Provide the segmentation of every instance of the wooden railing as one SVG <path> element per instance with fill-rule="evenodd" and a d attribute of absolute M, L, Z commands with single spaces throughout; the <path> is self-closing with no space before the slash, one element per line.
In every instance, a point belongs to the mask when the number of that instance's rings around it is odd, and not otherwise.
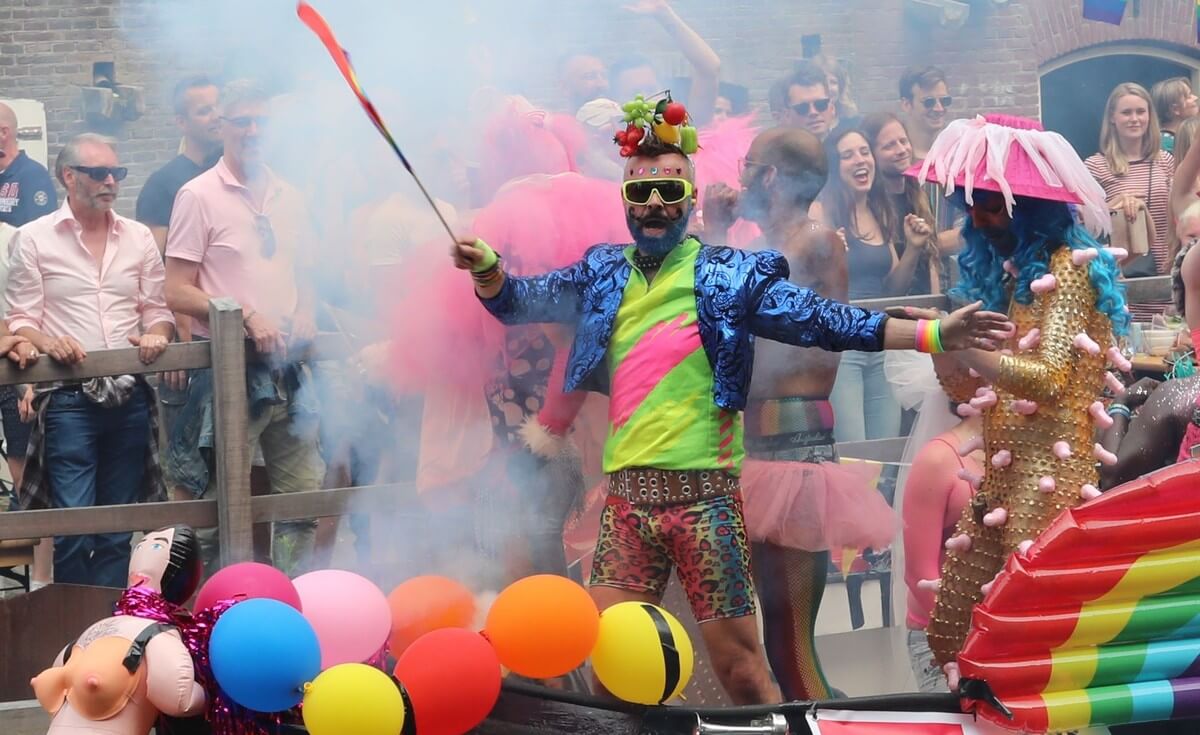
<path fill-rule="evenodd" d="M 222 565 L 251 559 L 253 554 L 252 527 L 259 523 L 345 515 L 352 505 L 356 511 L 397 511 L 415 490 L 407 483 L 251 497 L 249 480 L 251 459 L 247 439 L 248 410 L 245 380 L 246 347 L 241 308 L 230 299 L 214 299 L 210 305 L 211 341 L 174 344 L 152 365 L 141 364 L 136 348 L 93 351 L 82 364 L 66 367 L 47 359 L 22 372 L 4 360 L 0 368 L 0 385 L 191 369 L 212 368 L 214 384 L 216 491 L 212 499 L 120 506 L 103 506 L 0 513 L 0 540 L 97 533 L 142 531 L 180 522 L 197 527 L 220 527 Z M 892 438 L 838 445 L 842 457 L 888 462 L 899 461 L 906 439 Z M 1167 276 L 1126 281 L 1128 298 L 1133 302 L 1169 299 L 1171 281 Z M 342 334 L 319 335 L 312 350 L 312 360 L 342 360 L 355 349 Z M 942 295 L 859 301 L 859 305 L 877 309 L 895 305 L 948 308 L 948 300 Z"/>

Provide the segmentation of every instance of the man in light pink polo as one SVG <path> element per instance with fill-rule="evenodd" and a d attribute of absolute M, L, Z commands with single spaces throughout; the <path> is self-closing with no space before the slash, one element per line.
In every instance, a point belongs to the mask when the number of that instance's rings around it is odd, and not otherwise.
<path fill-rule="evenodd" d="M 223 155 L 215 166 L 188 182 L 177 195 L 170 222 L 166 247 L 167 301 L 172 310 L 193 317 L 194 335 L 209 336 L 208 305 L 211 298 L 230 297 L 242 305 L 245 328 L 262 360 L 252 360 L 247 370 L 247 389 L 250 405 L 248 440 L 261 446 L 273 493 L 319 489 L 325 468 L 317 449 L 316 407 L 305 400 L 310 392 L 299 390 L 308 379 L 307 368 L 295 361 L 297 349 L 315 335 L 314 303 L 308 273 L 316 238 L 300 193 L 269 170 L 262 162 L 261 137 L 267 118 L 267 96 L 250 81 L 238 81 L 229 83 L 221 95 Z M 166 470 L 173 488 L 184 488 L 199 497 L 210 489 L 213 433 L 210 405 L 212 390 L 211 371 L 196 371 L 190 378 L 187 401 L 169 441 Z M 275 539 L 287 536 L 290 556 L 277 544 L 273 556 L 280 567 L 304 561 L 311 552 L 314 523 L 277 524 Z"/>
<path fill-rule="evenodd" d="M 14 238 L 7 291 L 7 327 L 58 362 L 71 366 L 86 360 L 89 351 L 139 346 L 141 360 L 148 365 L 161 355 L 174 333 L 174 320 L 164 300 L 164 269 L 150 229 L 111 210 L 124 175 L 111 139 L 85 133 L 68 141 L 56 160 L 56 175 L 67 191 L 67 200 L 60 208 L 22 227 Z M 125 375 L 41 386 L 35 403 L 38 417 L 19 494 L 21 508 L 123 504 L 165 497 L 157 460 L 154 402 L 149 388 L 142 379 Z M 56 582 L 125 587 L 130 553 L 128 532 L 55 538 L 54 568 Z"/>

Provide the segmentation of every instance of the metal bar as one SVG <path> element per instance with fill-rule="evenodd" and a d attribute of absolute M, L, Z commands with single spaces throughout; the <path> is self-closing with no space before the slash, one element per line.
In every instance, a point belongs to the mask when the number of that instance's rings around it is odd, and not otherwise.
<path fill-rule="evenodd" d="M 843 442 L 836 445 L 839 456 L 843 458 L 883 462 L 900 462 L 908 439 L 907 437 L 896 437 L 891 438 L 853 442 Z"/>
<path fill-rule="evenodd" d="M 221 536 L 220 561 L 223 566 L 253 558 L 250 479 L 251 461 L 248 438 L 248 403 L 245 377 L 246 355 L 246 341 L 241 306 L 231 299 L 221 298 L 210 301 L 209 320 L 212 341 L 213 395 L 216 448 L 215 463 L 216 467 L 218 519 Z"/>
<path fill-rule="evenodd" d="M 253 524 L 346 515 L 350 513 L 393 513 L 401 509 L 404 503 L 415 499 L 415 486 L 410 483 L 392 484 L 310 491 L 254 497 L 251 503 Z"/>
<path fill-rule="evenodd" d="M 118 505 L 36 510 L 0 513 L 0 540 L 41 538 L 53 536 L 145 531 L 180 523 L 200 528 L 217 526 L 217 502 L 213 500 L 196 500 L 130 505 Z"/>
<path fill-rule="evenodd" d="M 1171 276 L 1155 276 L 1153 277 L 1127 279 L 1123 281 L 1126 291 L 1126 300 L 1131 303 L 1167 302 L 1171 301 Z"/>
<path fill-rule="evenodd" d="M 91 351 L 82 363 L 72 366 L 61 365 L 48 356 L 43 354 L 37 364 L 24 370 L 20 370 L 8 360 L 0 360 L 0 385 L 7 385 L 65 380 L 81 380 L 109 375 L 154 373 L 175 370 L 205 368 L 210 366 L 209 343 L 205 341 L 169 345 L 164 353 L 153 364 L 147 365 L 138 360 L 138 348 L 127 348 Z"/>
<path fill-rule="evenodd" d="M 943 294 L 929 294 L 923 295 L 853 300 L 851 304 L 875 311 L 884 311 L 887 307 L 898 306 L 911 306 L 921 308 L 935 308 L 948 310 L 950 305 L 949 298 Z"/>

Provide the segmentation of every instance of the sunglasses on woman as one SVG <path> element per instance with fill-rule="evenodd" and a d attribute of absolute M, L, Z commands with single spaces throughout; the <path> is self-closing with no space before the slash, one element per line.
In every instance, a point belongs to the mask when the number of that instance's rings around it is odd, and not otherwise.
<path fill-rule="evenodd" d="M 623 198 L 628 203 L 636 205 L 645 205 L 649 203 L 653 194 L 657 192 L 659 197 L 663 204 L 670 205 L 681 203 L 692 196 L 694 192 L 694 186 L 691 181 L 680 178 L 658 178 L 654 179 L 641 179 L 625 181 L 622 187 Z"/>
<path fill-rule="evenodd" d="M 829 107 L 831 103 L 831 99 L 827 98 L 822 98 L 808 102 L 802 102 L 792 105 L 791 109 L 799 115 L 805 116 L 811 113 L 809 111 L 814 109 L 819 113 L 825 112 Z"/>
<path fill-rule="evenodd" d="M 109 176 L 113 177 L 114 181 L 119 182 L 126 178 L 128 171 L 126 167 L 99 167 L 75 165 L 70 167 L 77 172 L 82 173 L 99 183 L 105 182 Z"/>
<path fill-rule="evenodd" d="M 943 108 L 947 108 L 951 107 L 953 100 L 952 96 L 944 96 L 940 97 L 926 97 L 921 99 L 921 103 L 926 110 L 932 110 L 940 103 Z"/>

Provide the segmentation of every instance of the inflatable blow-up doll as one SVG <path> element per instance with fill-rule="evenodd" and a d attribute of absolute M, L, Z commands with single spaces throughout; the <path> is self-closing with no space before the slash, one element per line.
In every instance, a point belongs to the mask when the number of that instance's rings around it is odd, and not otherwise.
<path fill-rule="evenodd" d="M 968 632 L 973 606 L 983 598 L 1010 553 L 1022 553 L 1058 514 L 1097 494 L 1097 463 L 1116 461 L 1095 442 L 1094 428 L 1111 422 L 1099 400 L 1106 384 L 1106 362 L 1129 369 L 1114 341 L 1130 324 L 1113 253 L 1099 246 L 1093 236 L 1105 230 L 1110 218 L 1103 193 L 1065 139 L 1031 120 L 993 115 L 952 123 L 937 139 L 923 165 L 909 174 L 945 185 L 949 196 L 961 197 L 970 216 L 962 232 L 966 245 L 959 257 L 961 280 L 951 297 L 984 302 L 984 308 L 1007 312 L 1016 329 L 993 353 L 974 350 L 934 356 L 941 382 L 962 413 L 983 412 L 983 434 L 959 449 L 965 455 L 982 445 L 986 456 L 984 477 L 966 477 L 978 490 L 948 541 L 941 579 L 925 581 L 939 590 L 928 631 L 929 645 L 955 688 L 957 676 L 956 657 Z"/>
<path fill-rule="evenodd" d="M 76 735 L 146 735 L 161 714 L 184 717 L 202 714 L 207 700 L 205 691 L 197 681 L 192 655 L 174 619 L 188 620 L 178 606 L 189 598 L 199 583 L 202 572 L 199 548 L 194 529 L 180 524 L 148 533 L 134 550 L 130 561 L 129 586 L 117 604 L 114 615 L 94 623 L 62 651 L 54 665 L 30 681 L 40 703 L 53 716 L 49 732 Z"/>

